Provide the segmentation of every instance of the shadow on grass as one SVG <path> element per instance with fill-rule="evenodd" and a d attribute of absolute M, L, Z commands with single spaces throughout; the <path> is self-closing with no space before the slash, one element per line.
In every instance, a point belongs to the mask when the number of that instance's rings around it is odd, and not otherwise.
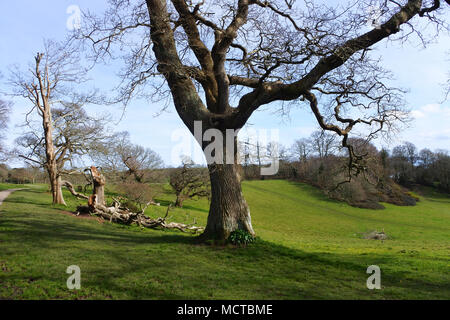
<path fill-rule="evenodd" d="M 16 265 L 17 272 L 4 273 L 1 277 L 2 281 L 19 286 L 33 286 L 38 298 L 73 298 L 64 287 L 67 276 L 64 272 L 68 261 L 79 261 L 85 276 L 82 288 L 93 291 L 84 294 L 97 296 L 142 299 L 198 299 L 221 298 L 248 299 L 282 299 L 401 298 L 409 294 L 413 297 L 449 298 L 450 283 L 445 279 L 424 280 L 410 271 L 405 271 L 408 266 L 396 269 L 395 255 L 374 254 L 363 256 L 356 254 L 311 253 L 303 250 L 290 248 L 259 239 L 255 244 L 247 248 L 218 247 L 195 244 L 196 237 L 171 232 L 147 230 L 127 226 L 103 224 L 90 220 L 79 220 L 59 214 L 51 215 L 41 212 L 25 212 L 22 200 L 37 205 L 32 201 L 15 196 L 11 202 L 15 207 L 11 207 L 5 215 L 0 216 L 2 260 Z M 369 291 L 365 286 L 367 265 L 378 264 L 383 270 L 382 285 L 396 291 L 392 293 Z M 47 294 L 48 286 L 60 288 L 52 294 Z"/>
<path fill-rule="evenodd" d="M 16 219 L 12 220 L 4 219 L 0 225 L 6 224 L 11 229 L 3 232 L 9 234 L 15 238 L 19 238 L 24 232 L 26 237 L 34 239 L 33 246 L 49 245 L 53 242 L 61 244 L 65 241 L 100 241 L 117 242 L 117 245 L 124 244 L 147 244 L 170 243 L 185 243 L 187 244 L 195 242 L 195 238 L 183 235 L 169 234 L 164 234 L 165 232 L 169 233 L 171 231 L 160 231 L 161 233 L 156 236 L 152 236 L 149 232 L 143 232 L 136 227 L 121 225 L 111 225 L 109 229 L 89 226 L 90 223 L 96 224 L 98 223 L 93 221 L 85 222 L 82 225 L 70 220 L 62 222 L 56 221 L 60 219 L 52 219 L 48 221 L 44 221 L 33 219 L 28 220 Z"/>
<path fill-rule="evenodd" d="M 208 209 L 204 209 L 196 207 L 189 205 L 183 205 L 183 207 L 179 209 L 188 210 L 197 211 L 207 213 L 209 213 L 209 210 Z"/>
<path fill-rule="evenodd" d="M 247 248 L 218 247 L 195 244 L 195 237 L 157 231 L 143 232 L 136 228 L 97 225 L 92 220 L 71 225 L 72 220 L 60 219 L 65 217 L 58 216 L 48 221 L 42 221 L 37 219 L 1 218 L 0 227 L 6 225 L 7 229 L 2 231 L 4 237 L 13 241 L 21 242 L 28 252 L 38 252 L 39 248 L 57 255 L 67 254 L 67 250 L 74 250 L 73 257 L 85 264 L 89 261 L 87 268 L 90 275 L 86 286 L 94 287 L 98 290 L 118 294 L 124 291 L 132 298 L 167 299 L 207 299 L 207 296 L 198 297 L 179 287 L 179 283 L 186 283 L 216 294 L 221 294 L 229 289 L 232 294 L 234 285 L 240 286 L 243 282 L 249 298 L 254 294 L 266 294 L 272 292 L 271 299 L 310 299 L 339 298 L 338 291 L 351 289 L 353 296 L 361 299 L 381 297 L 378 293 L 369 292 L 365 287 L 367 265 L 371 264 L 386 265 L 394 265 L 394 257 L 383 254 L 360 257 L 350 254 L 310 253 L 258 239 L 257 243 Z M 411 277 L 412 272 L 388 271 L 383 270 L 383 285 L 405 291 L 414 290 L 418 294 L 433 294 L 448 298 L 449 282 L 438 283 Z M 5 277 L 9 282 L 23 279 L 23 275 L 16 274 Z M 78 248 L 77 243 L 81 245 L 87 241 L 91 245 L 86 249 Z M 145 284 L 133 285 L 133 281 L 145 281 Z M 3 255 L 8 261 L 12 253 Z M 100 263 L 97 257 L 103 257 L 104 264 Z M 40 278 L 48 279 L 49 275 L 41 275 Z M 161 285 L 164 281 L 169 281 L 169 285 Z"/>

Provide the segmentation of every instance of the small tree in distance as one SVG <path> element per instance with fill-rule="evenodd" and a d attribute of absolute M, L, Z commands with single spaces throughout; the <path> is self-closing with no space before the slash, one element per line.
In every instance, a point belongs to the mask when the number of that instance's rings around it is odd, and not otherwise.
<path fill-rule="evenodd" d="M 196 167 L 194 167 L 193 163 L 185 161 L 181 167 L 173 170 L 170 175 L 169 182 L 176 195 L 176 199 L 175 206 L 180 208 L 183 206 L 183 202 L 187 199 L 197 199 L 203 197 L 210 197 L 210 189 L 209 178 L 205 169 Z"/>
<path fill-rule="evenodd" d="M 151 149 L 132 143 L 130 139 L 130 134 L 126 131 L 122 132 L 118 132 L 110 137 L 108 143 L 104 144 L 98 151 L 91 156 L 102 168 L 114 174 L 118 174 L 121 181 L 123 182 L 127 180 L 131 177 L 135 182 L 143 183 L 145 179 L 145 175 L 147 171 L 160 168 L 163 166 L 163 162 L 159 154 Z"/>

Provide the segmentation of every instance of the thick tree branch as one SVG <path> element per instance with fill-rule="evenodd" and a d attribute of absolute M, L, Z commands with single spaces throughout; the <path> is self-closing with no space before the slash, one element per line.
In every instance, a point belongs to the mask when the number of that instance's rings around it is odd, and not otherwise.
<path fill-rule="evenodd" d="M 150 14 L 151 36 L 154 45 L 153 48 L 158 64 L 158 69 L 165 77 L 171 90 L 176 109 L 180 117 L 192 133 L 194 130 L 194 120 L 206 120 L 210 114 L 202 102 L 191 79 L 184 69 L 177 52 L 175 45 L 175 41 L 172 29 L 171 29 L 165 0 L 146 0 L 148 10 Z"/>
<path fill-rule="evenodd" d="M 202 68 L 205 78 L 201 83 L 204 89 L 209 109 L 215 110 L 216 108 L 218 93 L 217 83 L 214 76 L 214 63 L 210 52 L 203 42 L 201 41 L 199 32 L 196 24 L 195 13 L 190 12 L 189 8 L 184 0 L 171 0 L 180 16 L 180 22 L 188 38 L 188 42 L 190 47 L 194 53 Z M 198 11 L 198 9 L 194 11 Z"/>
<path fill-rule="evenodd" d="M 218 89 L 218 113 L 224 113 L 229 107 L 229 79 L 225 67 L 226 55 L 229 48 L 237 36 L 238 29 L 247 22 L 249 0 L 239 0 L 236 15 L 225 31 L 216 30 L 215 35 L 215 43 L 212 50 L 212 55 L 214 63 L 214 73 L 216 78 Z"/>
<path fill-rule="evenodd" d="M 249 118 L 253 111 L 262 105 L 278 100 L 294 100 L 303 95 L 313 87 L 324 75 L 341 66 L 355 53 L 361 50 L 365 50 L 384 39 L 396 33 L 400 30 L 400 26 L 406 23 L 421 11 L 422 0 L 409 0 L 407 4 L 403 7 L 387 21 L 378 28 L 372 30 L 348 41 L 336 48 L 332 54 L 319 60 L 313 69 L 301 79 L 289 84 L 273 82 L 261 84 L 253 91 L 243 96 L 239 102 L 238 113 L 236 116 L 237 126 L 239 126 Z M 247 83 L 241 79 L 241 83 Z M 233 80 L 237 82 L 238 78 Z"/>

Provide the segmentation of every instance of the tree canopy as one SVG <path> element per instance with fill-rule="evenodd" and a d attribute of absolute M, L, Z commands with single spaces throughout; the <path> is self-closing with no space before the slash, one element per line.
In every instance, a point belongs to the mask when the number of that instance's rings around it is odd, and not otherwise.
<path fill-rule="evenodd" d="M 241 129 L 256 110 L 270 104 L 286 113 L 291 106 L 307 104 L 322 129 L 340 136 L 342 147 L 348 150 L 349 159 L 347 167 L 349 177 L 363 173 L 366 167 L 363 155 L 358 154 L 350 142 L 351 135 L 356 129 L 366 131 L 367 140 L 382 135 L 390 135 L 398 123 L 408 118 L 403 99 L 404 90 L 389 85 L 392 75 L 373 52 L 373 47 L 382 42 L 405 41 L 414 36 L 424 43 L 432 39 L 425 28 L 428 23 L 438 31 L 449 28 L 440 15 L 449 7 L 438 0 L 431 1 L 413 0 L 391 1 L 379 0 L 349 1 L 339 5 L 333 2 L 236 0 L 211 1 L 170 0 L 111 0 L 109 8 L 102 18 L 85 12 L 84 18 L 85 24 L 72 37 L 89 51 L 89 57 L 95 62 L 121 56 L 125 66 L 120 75 L 122 82 L 117 100 L 127 102 L 134 97 L 146 97 L 156 101 L 166 97 L 169 90 L 177 113 L 190 131 L 195 135 L 196 121 L 202 124 L 202 134 L 211 128 L 224 134 L 227 129 Z M 205 237 L 226 238 L 236 229 L 243 229 L 253 234 L 248 206 L 242 196 L 239 173 L 236 166 L 237 150 L 224 143 L 221 149 L 215 152 L 234 156 L 235 164 L 223 164 L 208 160 L 212 192 L 211 205 Z M 196 135 L 197 139 L 206 153 L 208 143 Z M 377 7 L 377 15 L 370 11 L 369 7 Z"/>

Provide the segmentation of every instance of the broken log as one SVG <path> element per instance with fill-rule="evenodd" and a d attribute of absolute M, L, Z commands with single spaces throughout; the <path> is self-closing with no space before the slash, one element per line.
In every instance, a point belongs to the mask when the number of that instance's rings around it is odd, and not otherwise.
<path fill-rule="evenodd" d="M 94 206 L 93 211 L 91 206 L 79 206 L 77 209 L 77 213 L 86 212 L 87 210 L 91 214 L 99 217 L 111 222 L 129 225 L 135 224 L 141 227 L 155 229 L 176 229 L 183 232 L 192 232 L 194 233 L 201 232 L 205 229 L 194 224 L 189 225 L 175 222 L 166 222 L 167 215 L 163 218 L 160 217 L 156 219 L 147 216 L 142 213 L 137 213 L 129 211 L 127 208 L 122 207 L 116 201 L 114 205 L 109 207 L 98 204 Z"/>
<path fill-rule="evenodd" d="M 75 189 L 72 184 L 68 181 L 62 181 L 61 184 L 61 186 L 66 187 L 72 195 L 73 195 L 78 198 L 87 199 L 89 199 L 89 197 L 83 194 L 76 192 Z"/>
<path fill-rule="evenodd" d="M 144 214 L 146 208 L 150 205 L 155 204 L 152 200 L 139 213 L 133 212 L 127 208 L 122 206 L 119 200 L 115 199 L 111 206 L 106 206 L 104 198 L 104 187 L 106 183 L 104 176 L 100 173 L 96 167 L 93 166 L 89 169 L 91 173 L 93 184 L 94 184 L 93 193 L 90 197 L 85 196 L 88 201 L 88 206 L 79 206 L 77 209 L 77 214 L 86 212 L 111 222 L 129 225 L 134 224 L 144 228 L 159 229 L 176 229 L 185 232 L 192 232 L 194 233 L 201 232 L 205 229 L 202 227 L 195 226 L 195 223 L 190 225 L 174 222 L 167 222 L 169 212 L 173 205 L 168 206 L 164 219 L 160 217 L 155 219 L 149 217 Z"/>

